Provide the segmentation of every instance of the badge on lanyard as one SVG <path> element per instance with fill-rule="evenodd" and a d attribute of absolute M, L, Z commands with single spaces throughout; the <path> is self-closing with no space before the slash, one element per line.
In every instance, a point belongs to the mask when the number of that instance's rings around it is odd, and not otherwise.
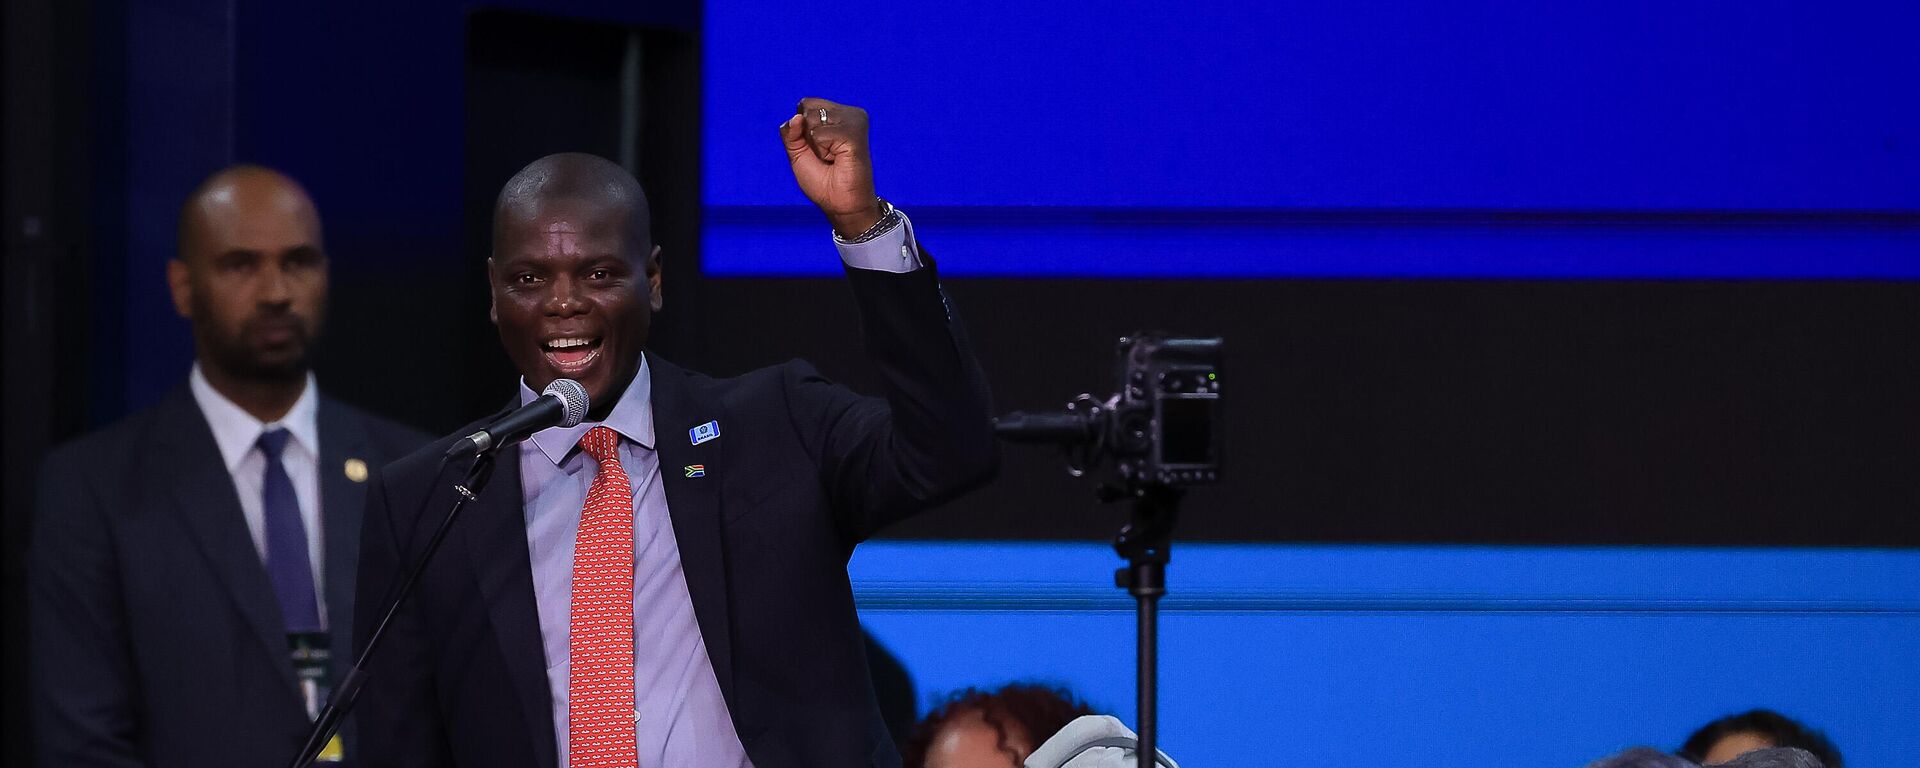
<path fill-rule="evenodd" d="M 316 720 L 331 694 L 331 661 L 330 638 L 326 632 L 288 633 L 289 651 L 304 708 L 309 720 Z M 316 760 L 316 764 L 340 764 L 344 759 L 344 745 L 337 733 L 322 750 Z"/>

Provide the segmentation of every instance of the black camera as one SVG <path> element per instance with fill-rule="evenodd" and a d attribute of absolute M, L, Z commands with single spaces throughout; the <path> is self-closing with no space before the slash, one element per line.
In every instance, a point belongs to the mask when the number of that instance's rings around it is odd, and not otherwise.
<path fill-rule="evenodd" d="M 1187 486 L 1217 481 L 1222 453 L 1220 368 L 1223 339 L 1141 334 L 1119 339 L 1117 362 L 1117 391 L 1103 401 L 1083 393 L 1059 412 L 1037 413 L 1014 412 L 996 420 L 996 434 L 1012 442 L 1046 443 L 1064 446 L 1069 456 L 1069 472 L 1077 477 L 1110 461 L 1119 481 L 1125 485 Z"/>

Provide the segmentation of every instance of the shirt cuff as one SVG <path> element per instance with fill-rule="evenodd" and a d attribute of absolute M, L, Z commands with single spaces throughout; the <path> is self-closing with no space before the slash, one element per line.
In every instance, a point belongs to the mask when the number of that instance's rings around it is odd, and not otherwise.
<path fill-rule="evenodd" d="M 896 273 L 903 273 L 915 271 L 924 265 L 913 231 L 911 221 L 900 211 L 901 220 L 900 224 L 870 241 L 857 244 L 847 244 L 834 240 L 845 265 L 851 268 Z"/>

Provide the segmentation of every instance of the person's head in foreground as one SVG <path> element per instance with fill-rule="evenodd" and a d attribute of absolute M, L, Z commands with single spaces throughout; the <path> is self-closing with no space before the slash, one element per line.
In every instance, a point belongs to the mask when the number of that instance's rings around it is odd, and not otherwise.
<path fill-rule="evenodd" d="M 1726 763 L 1746 753 L 1776 747 L 1789 747 L 1805 750 L 1827 768 L 1844 768 L 1839 750 L 1821 733 L 1774 711 L 1757 709 L 1721 718 L 1702 727 L 1688 738 L 1680 751 L 1680 755 L 1702 765 L 1716 765 Z"/>
<path fill-rule="evenodd" d="M 903 747 L 905 768 L 1018 768 L 1035 749 L 1076 717 L 1096 713 L 1065 690 L 1030 684 L 1012 684 L 988 693 L 970 688 L 953 695 L 919 723 Z"/>

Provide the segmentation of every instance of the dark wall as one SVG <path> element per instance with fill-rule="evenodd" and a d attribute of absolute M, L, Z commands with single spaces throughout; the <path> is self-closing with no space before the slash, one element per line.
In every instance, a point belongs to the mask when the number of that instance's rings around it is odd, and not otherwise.
<path fill-rule="evenodd" d="M 86 224 L 89 45 L 87 3 L 52 0 L 18 0 L 0 8 L 0 134 L 5 149 L 0 161 L 0 237 L 4 242 L 4 277 L 0 277 L 0 329 L 4 345 L 4 366 L 0 368 L 0 425 L 4 425 L 4 450 L 0 454 L 0 504 L 4 504 L 0 542 L 0 676 L 5 694 L 0 699 L 0 765 L 26 765 L 31 742 L 26 733 L 25 547 L 37 466 L 53 439 L 73 434 L 84 425 L 83 366 L 75 364 L 86 337 L 84 302 L 74 289 L 89 280 L 89 235 Z"/>
<path fill-rule="evenodd" d="M 1157 328 L 1225 337 L 1226 480 L 1190 495 L 1179 531 L 1188 538 L 1265 540 L 1914 546 L 1920 539 L 1920 284 L 1851 282 L 1149 281 L 964 280 L 948 282 L 985 362 L 1002 410 L 1055 408 L 1077 392 L 1109 393 L 1114 340 L 1136 329 Z M 755 306 L 755 316 L 707 317 L 716 334 L 734 342 L 712 349 L 714 368 L 735 371 L 787 353 L 808 356 L 828 372 L 862 384 L 870 379 L 858 352 L 835 337 L 854 328 L 842 287 L 832 281 L 718 281 L 707 286 L 714 311 Z M 889 531 L 892 536 L 1094 538 L 1113 533 L 1122 512 L 1097 508 L 1089 481 L 1067 478 L 1057 452 L 1013 445 L 993 488 Z M 921 235 L 938 254 L 939 230 L 922 226 Z M 760 323 L 762 316 L 808 318 L 808 323 Z"/>

